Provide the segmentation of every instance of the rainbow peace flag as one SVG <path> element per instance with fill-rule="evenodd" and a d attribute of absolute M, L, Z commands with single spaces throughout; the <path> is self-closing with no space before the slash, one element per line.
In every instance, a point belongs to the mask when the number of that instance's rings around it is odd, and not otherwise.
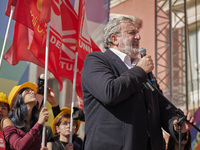
<path fill-rule="evenodd" d="M 192 150 L 200 150 L 200 132 L 199 132 L 193 127 L 192 126 L 190 130 L 192 138 L 192 140 L 191 138 L 192 142 L 191 146 Z M 196 123 L 196 125 L 199 129 L 200 127 L 200 106 L 197 111 L 196 111 L 194 115 L 194 119 Z"/>

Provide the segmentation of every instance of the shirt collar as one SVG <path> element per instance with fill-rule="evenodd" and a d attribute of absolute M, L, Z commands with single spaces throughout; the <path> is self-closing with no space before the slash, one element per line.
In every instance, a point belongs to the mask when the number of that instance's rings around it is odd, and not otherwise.
<path fill-rule="evenodd" d="M 114 53 L 119 57 L 120 57 L 120 58 L 124 63 L 125 58 L 128 56 L 130 58 L 127 54 L 123 53 L 122 52 L 117 50 L 113 48 L 110 48 L 110 50 Z"/>
<path fill-rule="evenodd" d="M 139 59 L 138 57 L 134 62 L 131 63 L 131 58 L 126 54 L 113 48 L 110 48 L 110 50 L 118 56 L 125 64 L 129 69 L 136 65 L 138 63 Z"/>

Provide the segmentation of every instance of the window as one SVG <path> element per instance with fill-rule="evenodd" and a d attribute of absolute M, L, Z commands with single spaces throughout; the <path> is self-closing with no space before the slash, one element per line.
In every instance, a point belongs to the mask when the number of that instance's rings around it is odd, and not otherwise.
<path fill-rule="evenodd" d="M 111 8 L 127 0 L 110 0 L 110 8 Z"/>

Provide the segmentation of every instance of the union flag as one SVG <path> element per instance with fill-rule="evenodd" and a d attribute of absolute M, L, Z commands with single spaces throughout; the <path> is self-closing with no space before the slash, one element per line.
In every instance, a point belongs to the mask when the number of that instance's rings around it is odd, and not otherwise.
<path fill-rule="evenodd" d="M 47 22 L 49 22 L 49 49 L 48 70 L 53 73 L 55 77 L 58 81 L 62 91 L 62 77 L 69 79 L 73 83 L 74 70 L 75 54 L 78 50 L 77 78 L 76 83 L 76 91 L 79 97 L 82 99 L 81 79 L 81 74 L 84 60 L 87 54 L 94 51 L 100 51 L 99 47 L 95 43 L 91 37 L 91 26 L 88 26 L 88 20 L 87 16 L 89 13 L 89 23 L 98 26 L 106 21 L 95 22 L 99 19 L 94 19 L 99 13 L 104 15 L 103 19 L 99 14 L 99 17 L 102 20 L 107 17 L 104 12 L 105 11 L 108 13 L 106 9 L 104 11 L 105 5 L 106 7 L 110 0 L 99 0 L 97 5 L 92 0 L 87 0 L 88 6 L 92 4 L 97 8 L 97 6 L 101 7 L 98 12 L 92 13 L 91 12 L 87 13 L 86 8 L 86 2 L 83 0 L 78 1 L 60 0 L 9 0 L 6 12 L 8 16 L 10 12 L 10 6 L 13 5 L 15 6 L 15 11 L 13 17 L 17 22 L 16 22 L 13 41 L 12 45 L 4 57 L 9 63 L 13 65 L 17 63 L 21 60 L 29 61 L 44 67 L 45 63 L 45 55 L 47 28 Z M 70 4 L 74 2 L 79 2 L 79 8 L 77 12 L 74 8 L 75 6 Z M 87 9 L 92 8 L 92 5 Z"/>

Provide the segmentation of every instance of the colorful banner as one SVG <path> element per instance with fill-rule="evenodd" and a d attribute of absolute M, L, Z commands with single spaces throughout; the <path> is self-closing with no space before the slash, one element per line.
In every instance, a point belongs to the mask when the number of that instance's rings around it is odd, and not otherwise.
<path fill-rule="evenodd" d="M 191 127 L 190 132 L 191 132 L 192 142 L 191 146 L 192 150 L 200 150 L 200 133 L 193 127 Z M 194 116 L 194 120 L 196 123 L 196 125 L 199 129 L 200 127 L 200 108 L 197 108 L 199 109 L 195 112 Z"/>

